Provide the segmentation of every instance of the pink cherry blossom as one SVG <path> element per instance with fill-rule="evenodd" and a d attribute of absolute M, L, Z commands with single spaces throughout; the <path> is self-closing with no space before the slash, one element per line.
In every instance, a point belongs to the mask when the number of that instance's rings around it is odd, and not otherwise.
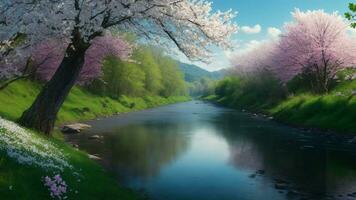
<path fill-rule="evenodd" d="M 321 10 L 303 12 L 299 10 L 297 10 L 293 13 L 294 21 L 285 25 L 285 31 L 278 44 L 278 48 L 275 54 L 274 58 L 278 65 L 275 70 L 280 78 L 284 81 L 288 81 L 296 75 L 307 71 L 315 74 L 317 81 L 321 82 L 327 86 L 329 80 L 333 79 L 338 71 L 347 67 L 354 67 L 356 63 L 356 40 L 352 40 L 347 31 L 348 25 L 341 16 L 336 13 L 328 14 Z"/>
<path fill-rule="evenodd" d="M 92 44 L 86 52 L 85 58 L 85 62 L 79 78 L 78 82 L 83 84 L 101 76 L 102 75 L 101 66 L 102 68 L 102 63 L 106 57 L 110 56 L 114 56 L 123 59 L 127 59 L 131 55 L 132 49 L 130 45 L 120 37 L 109 34 L 104 35 L 106 36 L 97 37 L 93 40 Z M 50 80 L 58 68 L 63 59 L 68 42 L 56 39 L 52 39 L 47 41 L 43 42 L 36 46 L 35 50 L 32 53 L 32 58 L 37 69 L 36 73 L 41 79 L 46 80 Z"/>

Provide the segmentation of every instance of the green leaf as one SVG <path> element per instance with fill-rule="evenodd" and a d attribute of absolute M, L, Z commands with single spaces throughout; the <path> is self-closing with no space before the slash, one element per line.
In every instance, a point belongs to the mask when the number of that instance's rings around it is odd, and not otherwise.
<path fill-rule="evenodd" d="M 349 8 L 352 12 L 356 12 L 356 4 L 352 3 L 349 3 Z"/>
<path fill-rule="evenodd" d="M 346 18 L 349 20 L 351 20 L 351 15 L 352 14 L 348 13 L 343 14 L 345 15 L 345 19 Z"/>

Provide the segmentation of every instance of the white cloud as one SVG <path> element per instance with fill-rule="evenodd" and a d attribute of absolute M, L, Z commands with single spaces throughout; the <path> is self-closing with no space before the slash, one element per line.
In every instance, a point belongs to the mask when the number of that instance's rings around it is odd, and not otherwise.
<path fill-rule="evenodd" d="M 255 34 L 260 33 L 262 29 L 260 25 L 258 24 L 257 23 L 254 27 L 246 26 L 242 26 L 240 29 L 241 31 L 247 34 Z"/>
<path fill-rule="evenodd" d="M 239 47 L 232 52 L 230 52 L 229 56 L 227 56 L 230 62 L 233 61 L 234 58 L 239 55 L 243 55 L 261 47 L 263 45 L 270 41 L 265 39 L 263 40 L 251 40 L 246 42 L 240 43 Z"/>
<path fill-rule="evenodd" d="M 268 36 L 272 38 L 278 38 L 278 36 L 282 33 L 280 29 L 273 27 L 269 27 L 267 31 L 268 32 Z"/>
<path fill-rule="evenodd" d="M 248 50 L 252 50 L 256 48 L 260 45 L 262 45 L 260 44 L 264 41 L 252 40 L 247 43 L 246 44 L 246 48 L 245 48 L 248 52 Z"/>

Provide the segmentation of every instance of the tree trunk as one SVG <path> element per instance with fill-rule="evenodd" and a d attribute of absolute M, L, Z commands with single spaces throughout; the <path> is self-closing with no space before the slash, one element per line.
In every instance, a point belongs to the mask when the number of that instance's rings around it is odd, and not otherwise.
<path fill-rule="evenodd" d="M 57 114 L 65 99 L 76 82 L 84 63 L 84 57 L 86 49 L 78 50 L 74 50 L 68 47 L 67 51 L 67 55 L 62 61 L 62 62 L 54 75 L 51 79 L 44 87 L 30 108 L 24 112 L 18 121 L 23 126 L 34 129 L 49 135 L 53 129 Z"/>

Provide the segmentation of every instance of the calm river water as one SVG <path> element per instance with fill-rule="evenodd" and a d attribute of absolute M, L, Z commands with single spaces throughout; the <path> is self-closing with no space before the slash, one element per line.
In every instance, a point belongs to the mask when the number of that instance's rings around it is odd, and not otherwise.
<path fill-rule="evenodd" d="M 83 134 L 68 136 L 67 141 L 79 144 L 79 148 L 103 158 L 101 163 L 116 176 L 117 180 L 124 185 L 147 195 L 149 199 L 164 200 L 254 200 L 305 199 L 356 199 L 356 140 L 339 138 L 331 135 L 327 136 L 300 130 L 279 124 L 262 117 L 217 106 L 212 104 L 199 101 L 192 101 L 139 112 L 132 113 L 86 122 L 94 127 Z M 99 135 L 104 137 L 98 140 L 87 139 L 92 135 Z"/>

